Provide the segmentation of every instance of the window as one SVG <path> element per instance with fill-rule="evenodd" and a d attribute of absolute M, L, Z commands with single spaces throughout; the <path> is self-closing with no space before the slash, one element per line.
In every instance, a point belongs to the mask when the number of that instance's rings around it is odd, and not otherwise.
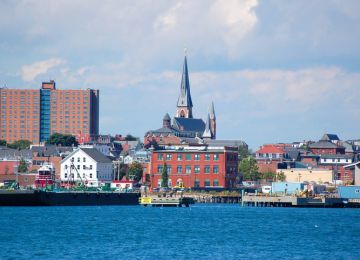
<path fill-rule="evenodd" d="M 71 160 L 71 162 L 74 162 L 74 157 L 72 157 Z"/>
<path fill-rule="evenodd" d="M 200 160 L 200 155 L 199 154 L 196 154 L 195 153 L 194 158 L 196 161 Z"/>
<path fill-rule="evenodd" d="M 166 154 L 166 160 L 172 160 L 172 155 L 170 154 Z"/>
<path fill-rule="evenodd" d="M 92 170 L 92 165 L 90 165 L 90 170 Z"/>
<path fill-rule="evenodd" d="M 93 175 L 93 174 L 91 172 L 89 175 L 91 179 Z"/>
<path fill-rule="evenodd" d="M 210 166 L 209 165 L 205 165 L 205 166 L 204 170 L 205 174 L 209 174 L 210 172 Z"/>
<path fill-rule="evenodd" d="M 186 160 L 189 161 L 191 160 L 191 154 L 186 154 Z"/>
<path fill-rule="evenodd" d="M 157 157 L 159 161 L 163 160 L 163 154 L 159 153 Z"/>
<path fill-rule="evenodd" d="M 216 186 L 214 187 L 219 186 L 219 181 L 216 179 L 215 178 L 213 182 L 213 186 Z"/>
<path fill-rule="evenodd" d="M 64 178 L 67 178 L 68 176 L 68 174 L 66 172 L 64 175 Z"/>
<path fill-rule="evenodd" d="M 214 166 L 213 169 L 213 173 L 216 174 L 219 172 L 219 166 Z"/>
<path fill-rule="evenodd" d="M 198 179 L 196 179 L 194 183 L 194 186 L 198 188 L 199 186 L 200 188 L 200 180 Z"/>
<path fill-rule="evenodd" d="M 86 157 L 83 157 L 83 162 L 86 162 Z"/>
<path fill-rule="evenodd" d="M 77 160 L 77 162 L 80 162 L 80 157 L 78 157 Z"/>
<path fill-rule="evenodd" d="M 158 165 L 157 170 L 158 173 L 162 173 L 163 169 L 163 165 Z"/>
<path fill-rule="evenodd" d="M 210 180 L 209 179 L 205 179 L 204 184 L 205 188 L 206 187 L 210 186 Z"/>
<path fill-rule="evenodd" d="M 77 169 L 80 169 L 80 165 L 77 165 Z"/>
<path fill-rule="evenodd" d="M 182 166 L 177 166 L 177 173 L 181 174 L 182 172 Z"/>
<path fill-rule="evenodd" d="M 191 166 L 187 165 L 186 168 L 186 173 L 190 174 L 191 172 Z"/>
<path fill-rule="evenodd" d="M 194 170 L 195 173 L 200 173 L 200 166 L 199 165 L 195 165 Z"/>
<path fill-rule="evenodd" d="M 182 154 L 178 154 L 177 156 L 177 160 L 180 161 L 182 160 Z"/>
<path fill-rule="evenodd" d="M 68 165 L 65 165 L 65 169 L 68 169 Z"/>
<path fill-rule="evenodd" d="M 205 154 L 205 160 L 209 161 L 210 159 L 210 154 Z"/>
<path fill-rule="evenodd" d="M 83 167 L 84 171 L 86 168 L 86 166 L 84 164 Z"/>
<path fill-rule="evenodd" d="M 218 154 L 214 154 L 214 161 L 218 161 L 219 159 L 219 155 Z"/>
<path fill-rule="evenodd" d="M 172 173 L 172 166 L 167 165 L 167 173 L 170 174 Z"/>

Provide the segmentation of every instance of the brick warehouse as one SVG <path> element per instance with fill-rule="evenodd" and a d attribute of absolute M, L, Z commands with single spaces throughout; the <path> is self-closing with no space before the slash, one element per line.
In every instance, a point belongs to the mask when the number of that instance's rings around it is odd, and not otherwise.
<path fill-rule="evenodd" d="M 17 140 L 25 139 L 35 143 L 43 142 L 47 140 L 51 134 L 56 133 L 76 135 L 81 134 L 97 135 L 99 131 L 99 91 L 91 89 L 81 90 L 57 90 L 54 81 L 43 82 L 41 89 L 37 90 L 25 89 L 12 89 L 0 88 L 1 104 L 0 110 L 1 118 L 1 126 L 0 124 L 1 139 L 11 143 Z"/>
<path fill-rule="evenodd" d="M 238 152 L 237 147 L 232 147 L 220 146 L 216 147 L 206 146 L 182 147 L 167 147 L 161 150 L 155 150 L 152 152 L 149 169 L 150 179 L 152 188 L 160 187 L 161 183 L 161 177 L 164 164 L 166 161 L 169 179 L 169 187 L 182 186 L 186 188 L 207 188 L 211 187 L 226 188 L 231 188 L 235 186 L 236 180 L 238 173 Z"/>

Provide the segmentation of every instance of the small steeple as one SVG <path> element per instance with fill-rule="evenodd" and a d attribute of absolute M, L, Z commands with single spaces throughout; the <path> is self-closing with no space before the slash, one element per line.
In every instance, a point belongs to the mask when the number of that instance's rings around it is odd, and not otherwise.
<path fill-rule="evenodd" d="M 163 127 L 166 128 L 170 128 L 171 126 L 171 118 L 167 112 L 163 118 Z"/>
<path fill-rule="evenodd" d="M 181 82 L 180 93 L 177 103 L 177 117 L 183 117 L 192 118 L 192 107 L 193 107 L 190 90 L 189 76 L 188 73 L 187 59 L 186 52 L 185 53 L 184 62 L 183 67 L 182 78 Z"/>
<path fill-rule="evenodd" d="M 213 100 L 212 102 L 209 109 L 210 119 L 216 119 L 214 107 L 214 105 Z"/>
<path fill-rule="evenodd" d="M 212 135 L 210 127 L 210 115 L 208 114 L 206 122 L 205 129 L 202 136 L 203 138 L 207 138 L 211 139 L 212 137 Z"/>

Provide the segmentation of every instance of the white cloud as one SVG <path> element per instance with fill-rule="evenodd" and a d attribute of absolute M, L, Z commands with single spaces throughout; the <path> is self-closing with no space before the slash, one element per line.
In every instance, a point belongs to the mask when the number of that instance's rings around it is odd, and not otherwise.
<path fill-rule="evenodd" d="M 45 60 L 36 62 L 32 64 L 28 65 L 24 65 L 21 69 L 21 76 L 24 81 L 29 82 L 33 81 L 37 76 L 47 73 L 49 70 L 57 66 L 61 65 L 65 63 L 65 60 L 58 58 L 53 58 Z"/>

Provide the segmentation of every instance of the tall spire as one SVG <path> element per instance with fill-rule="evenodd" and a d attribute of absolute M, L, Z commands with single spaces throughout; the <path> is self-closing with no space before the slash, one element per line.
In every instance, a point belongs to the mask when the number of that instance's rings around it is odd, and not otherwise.
<path fill-rule="evenodd" d="M 177 103 L 177 108 L 176 117 L 178 117 L 193 118 L 192 113 L 192 108 L 193 106 L 190 91 L 190 87 L 187 62 L 186 50 L 185 49 L 185 54 L 183 68 L 181 84 L 180 89 L 180 94 Z"/>
<path fill-rule="evenodd" d="M 186 55 L 185 55 L 183 68 L 181 84 L 180 93 L 180 97 L 179 95 L 177 106 L 184 107 L 193 107 L 190 91 L 190 87 L 189 78 L 188 72 L 187 59 Z"/>

